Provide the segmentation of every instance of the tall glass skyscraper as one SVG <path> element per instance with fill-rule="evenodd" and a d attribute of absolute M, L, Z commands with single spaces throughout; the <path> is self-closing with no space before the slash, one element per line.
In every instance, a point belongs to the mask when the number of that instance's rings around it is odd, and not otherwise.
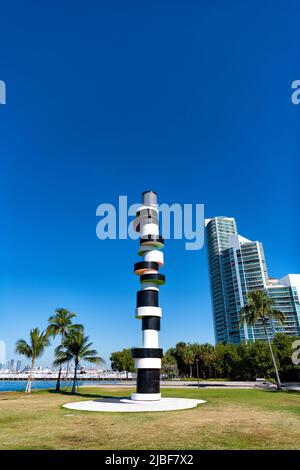
<path fill-rule="evenodd" d="M 300 306 L 299 302 L 300 288 L 300 275 L 289 275 L 280 280 L 269 278 L 262 244 L 258 241 L 251 241 L 238 234 L 235 219 L 226 217 L 216 217 L 206 220 L 206 234 L 212 305 L 216 341 L 239 344 L 243 341 L 253 341 L 259 339 L 266 340 L 263 326 L 259 321 L 253 326 L 247 326 L 239 327 L 240 311 L 247 301 L 247 292 L 259 289 L 265 289 L 276 302 L 276 308 L 281 309 L 286 315 L 286 320 L 283 326 L 269 320 L 268 332 L 272 338 L 276 332 L 284 332 L 291 335 L 300 335 Z"/>

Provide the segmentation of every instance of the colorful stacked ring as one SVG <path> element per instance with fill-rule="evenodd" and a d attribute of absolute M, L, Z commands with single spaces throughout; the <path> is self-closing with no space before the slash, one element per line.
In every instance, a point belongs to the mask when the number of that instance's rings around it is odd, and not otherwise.
<path fill-rule="evenodd" d="M 163 356 L 163 350 L 158 347 L 158 334 L 160 330 L 160 319 L 162 315 L 162 311 L 159 305 L 159 287 L 165 283 L 165 276 L 159 273 L 159 269 L 164 263 L 164 257 L 161 251 L 164 247 L 164 241 L 162 237 L 159 233 L 159 212 L 157 206 L 157 196 L 155 192 L 151 191 L 145 191 L 142 195 L 142 206 L 137 210 L 134 225 L 135 230 L 140 234 L 140 242 L 139 255 L 143 257 L 143 261 L 134 264 L 134 271 L 140 278 L 141 290 L 137 291 L 136 308 L 136 318 L 142 319 L 143 343 L 143 348 L 133 348 L 132 353 L 137 371 L 137 386 L 136 393 L 132 393 L 132 399 L 137 400 L 160 400 L 161 396 L 160 391 L 160 377 L 161 359 Z"/>

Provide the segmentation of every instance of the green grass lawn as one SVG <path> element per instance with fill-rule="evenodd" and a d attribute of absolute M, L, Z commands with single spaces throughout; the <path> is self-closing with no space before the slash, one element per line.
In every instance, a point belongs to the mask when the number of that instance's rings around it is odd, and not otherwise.
<path fill-rule="evenodd" d="M 283 392 L 258 390 L 200 389 L 162 389 L 162 396 L 196 398 L 207 400 L 207 403 L 190 410 L 166 412 L 128 413 L 97 413 L 78 411 L 61 408 L 64 403 L 97 398 L 104 396 L 130 396 L 132 389 L 113 387 L 107 388 L 80 388 L 80 394 L 72 396 L 67 393 L 57 393 L 53 391 L 34 391 L 29 397 L 20 392 L 8 392 L 0 393 L 0 449 L 179 449 L 300 449 L 300 394 L 296 392 Z"/>

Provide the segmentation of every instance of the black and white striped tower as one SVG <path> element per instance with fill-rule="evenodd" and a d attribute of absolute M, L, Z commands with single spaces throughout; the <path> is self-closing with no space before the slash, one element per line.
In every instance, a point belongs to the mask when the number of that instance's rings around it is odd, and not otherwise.
<path fill-rule="evenodd" d="M 139 255 L 143 257 L 143 261 L 139 262 L 134 265 L 134 273 L 140 276 L 141 289 L 137 293 L 136 318 L 142 319 L 143 341 L 143 347 L 131 349 L 137 371 L 137 386 L 136 393 L 132 394 L 132 400 L 160 400 L 161 396 L 160 391 L 160 379 L 161 359 L 163 355 L 163 350 L 158 347 L 158 333 L 160 330 L 160 320 L 163 312 L 159 306 L 159 286 L 165 284 L 165 276 L 159 273 L 159 269 L 164 263 L 164 259 L 162 251 L 164 245 L 164 241 L 159 232 L 159 216 L 157 204 L 157 194 L 152 191 L 145 191 L 142 195 L 142 204 L 137 211 L 134 225 L 135 229 L 140 235 L 140 242 Z"/>

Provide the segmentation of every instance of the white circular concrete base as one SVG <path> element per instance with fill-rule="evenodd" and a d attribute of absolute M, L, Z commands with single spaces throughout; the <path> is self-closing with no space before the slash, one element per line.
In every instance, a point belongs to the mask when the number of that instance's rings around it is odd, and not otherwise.
<path fill-rule="evenodd" d="M 157 401 L 161 400 L 161 394 L 159 393 L 148 394 L 138 393 L 132 393 L 131 396 L 131 400 L 134 401 Z"/>
<path fill-rule="evenodd" d="M 200 404 L 207 403 L 203 400 L 179 398 L 163 398 L 158 401 L 136 401 L 125 398 L 106 398 L 92 401 L 83 401 L 66 404 L 62 406 L 65 408 L 83 411 L 106 412 L 143 412 L 166 411 L 180 410 L 193 408 Z"/>

